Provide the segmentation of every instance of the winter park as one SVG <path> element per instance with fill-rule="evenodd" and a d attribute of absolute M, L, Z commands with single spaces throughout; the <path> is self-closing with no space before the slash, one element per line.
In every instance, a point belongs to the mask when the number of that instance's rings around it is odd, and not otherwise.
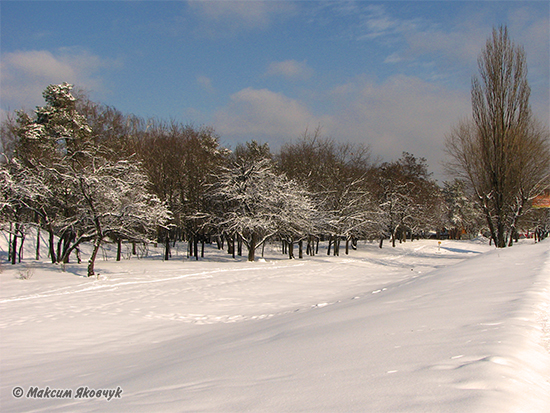
<path fill-rule="evenodd" d="M 0 194 L 0 412 L 549 412 L 550 404 L 550 134 L 548 126 L 548 54 L 526 53 L 545 49 L 527 39 L 548 38 L 548 17 L 537 19 L 550 5 L 472 2 L 458 6 L 443 2 L 429 2 L 458 17 L 451 21 L 422 2 L 204 2 L 97 2 L 101 17 L 85 2 L 2 3 L 2 80 Z M 215 74 L 216 65 L 243 69 L 228 52 L 239 50 L 253 74 L 243 72 L 240 90 L 224 96 Z M 136 70 L 119 81 L 120 91 L 97 94 L 118 76 L 106 73 L 127 68 L 136 49 L 121 32 L 141 38 Z M 358 46 L 371 53 L 373 74 L 402 70 L 375 81 L 353 67 Z M 197 83 L 178 104 L 161 85 L 164 76 L 176 91 L 175 72 Z M 293 50 L 294 44 L 278 45 L 279 35 L 304 43 L 298 54 L 308 60 L 274 61 L 269 51 Z M 156 62 L 154 71 L 147 66 L 153 56 L 176 56 L 172 44 L 192 51 L 176 69 Z M 315 60 L 321 37 L 334 58 L 341 52 L 350 64 Z M 108 34 L 118 55 L 107 60 L 93 54 Z M 152 78 L 158 79 L 158 96 L 131 94 Z M 185 112 L 198 121 L 183 122 L 168 109 L 195 101 Z M 259 47 L 249 54 L 236 46 L 256 32 Z M 72 16 L 47 30 L 36 16 Z M 29 50 L 31 39 L 57 49 Z M 198 61 L 211 72 L 186 73 Z M 461 12 L 481 28 L 458 22 Z M 492 27 L 473 17 L 491 16 Z M 239 80 L 222 72 L 228 83 Z M 374 69 L 381 55 L 383 70 Z"/>

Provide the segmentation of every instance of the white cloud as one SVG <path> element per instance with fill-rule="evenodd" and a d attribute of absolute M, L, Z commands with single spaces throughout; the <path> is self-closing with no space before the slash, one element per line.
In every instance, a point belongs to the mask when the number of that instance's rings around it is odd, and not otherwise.
<path fill-rule="evenodd" d="M 368 5 L 366 9 L 368 13 L 367 17 L 364 20 L 363 25 L 367 32 L 364 36 L 370 39 L 393 33 L 397 30 L 400 24 L 398 20 L 392 18 L 385 12 L 385 8 L 380 5 Z"/>
<path fill-rule="evenodd" d="M 470 68 L 474 67 L 477 57 L 484 46 L 488 34 L 487 27 L 483 27 L 473 22 L 469 22 L 454 28 L 452 31 L 434 30 L 417 30 L 409 32 L 404 38 L 409 48 L 404 52 L 410 57 L 431 56 L 438 59 L 441 62 L 446 62 L 450 64 L 465 66 Z M 445 56 L 444 60 L 437 56 Z"/>
<path fill-rule="evenodd" d="M 399 53 L 393 53 L 386 57 L 386 58 L 384 61 L 384 63 L 394 64 L 395 63 L 399 63 L 403 61 L 404 59 L 400 57 Z"/>
<path fill-rule="evenodd" d="M 293 80 L 309 79 L 313 75 L 313 70 L 307 65 L 306 61 L 300 62 L 293 60 L 288 60 L 280 62 L 274 62 L 270 63 L 266 72 L 266 76 L 281 76 Z"/>
<path fill-rule="evenodd" d="M 418 30 L 410 33 L 405 37 L 409 48 L 404 53 L 410 58 L 423 58 L 433 59 L 443 76 L 457 77 L 457 71 L 461 71 L 461 79 L 470 79 L 472 75 L 478 75 L 477 59 L 485 48 L 487 39 L 491 37 L 493 28 L 485 20 L 486 16 L 481 14 L 464 21 L 459 21 L 446 30 Z M 531 102 L 535 113 L 548 123 L 550 119 L 550 101 L 548 93 L 550 75 L 550 32 L 548 15 L 542 14 L 536 9 L 521 6 L 509 9 L 508 24 L 509 34 L 513 42 L 524 47 L 526 53 L 529 73 L 528 77 L 532 89 Z"/>
<path fill-rule="evenodd" d="M 342 136 L 351 141 L 368 143 L 371 147 L 374 155 L 382 156 L 385 160 L 396 159 L 405 151 L 427 158 L 431 169 L 440 177 L 440 163 L 443 159 L 444 138 L 454 123 L 470 114 L 470 98 L 468 92 L 453 91 L 412 76 L 396 75 L 381 83 L 367 79 L 357 79 L 334 89 L 331 94 L 334 106 L 334 114 L 330 132 L 336 137 Z"/>
<path fill-rule="evenodd" d="M 441 164 L 444 158 L 443 149 L 445 136 L 456 122 L 470 114 L 470 99 L 469 92 L 454 91 L 412 76 L 396 75 L 381 83 L 371 79 L 357 78 L 324 94 L 317 94 L 315 99 L 321 102 L 326 113 L 316 113 L 311 109 L 312 105 L 266 89 L 247 88 L 233 95 L 230 103 L 215 114 L 214 127 L 223 137 L 236 141 L 255 139 L 268 142 L 276 149 L 284 141 L 297 138 L 305 132 L 306 128 L 313 129 L 320 125 L 324 134 L 340 141 L 365 143 L 371 146 L 373 155 L 382 157 L 387 160 L 396 159 L 405 151 L 427 158 L 431 169 L 438 179 L 442 179 Z"/>
<path fill-rule="evenodd" d="M 269 1 L 244 0 L 238 1 L 229 0 L 213 1 L 203 0 L 199 1 L 188 1 L 189 7 L 208 22 L 201 29 L 202 31 L 212 35 L 216 33 L 227 35 L 228 31 L 235 32 L 242 30 L 259 29 L 263 29 L 269 27 L 274 17 L 293 11 L 295 7 L 291 2 Z M 212 26 L 212 22 L 217 23 Z"/>
<path fill-rule="evenodd" d="M 77 87 L 91 91 L 100 91 L 104 89 L 103 83 L 98 73 L 102 68 L 117 66 L 116 62 L 106 60 L 82 50 L 68 49 L 61 49 L 55 53 L 43 50 L 25 51 L 19 51 L 2 54 L 0 66 L 0 79 L 2 102 L 3 109 L 13 110 L 22 108 L 31 109 L 38 105 L 43 104 L 42 92 L 49 84 L 65 82 L 74 83 Z"/>
<path fill-rule="evenodd" d="M 289 98 L 282 94 L 265 89 L 246 88 L 231 96 L 231 101 L 228 105 L 217 112 L 214 118 L 214 124 L 216 129 L 222 136 L 230 138 L 234 141 L 246 141 L 251 139 L 268 140 L 274 147 L 284 141 L 295 138 L 304 133 L 305 129 L 323 123 L 323 118 L 319 118 L 313 115 L 304 103 Z"/>

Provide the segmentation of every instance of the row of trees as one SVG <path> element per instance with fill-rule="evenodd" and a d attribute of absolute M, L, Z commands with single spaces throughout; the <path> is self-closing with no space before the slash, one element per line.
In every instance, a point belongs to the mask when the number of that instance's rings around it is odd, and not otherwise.
<path fill-rule="evenodd" d="M 406 235 L 421 234 L 445 224 L 441 217 L 446 204 L 440 190 L 430 178 L 425 160 L 406 153 L 399 160 L 380 164 L 372 160 L 368 146 L 339 143 L 320 136 L 319 130 L 284 145 L 278 154 L 272 154 L 268 146 L 253 141 L 240 145 L 233 151 L 221 147 L 213 130 L 182 125 L 175 122 L 145 121 L 74 96 L 71 84 L 51 85 L 44 91 L 46 105 L 38 108 L 33 116 L 22 111 L 1 126 L 5 159 L 1 169 L 2 221 L 11 228 L 11 260 L 14 264 L 28 229 L 32 226 L 49 233 L 49 254 L 52 262 L 67 262 L 72 252 L 78 253 L 82 242 L 91 242 L 93 246 L 87 273 L 93 275 L 95 258 L 102 243 L 107 240 L 120 244 L 123 239 L 135 242 L 161 241 L 166 246 L 165 257 L 169 258 L 171 244 L 178 240 L 188 240 L 190 253 L 198 258 L 198 244 L 214 238 L 229 245 L 229 253 L 238 253 L 242 244 L 248 249 L 248 259 L 253 260 L 257 249 L 269 239 L 276 238 L 283 242 L 290 257 L 294 257 L 294 244 L 299 246 L 299 255 L 316 253 L 319 239 L 328 238 L 333 254 L 339 254 L 340 243 L 344 239 L 347 251 L 361 238 L 391 238 L 394 243 Z"/>
<path fill-rule="evenodd" d="M 345 242 L 346 254 L 361 239 L 390 239 L 393 245 L 408 236 L 412 239 L 447 227 L 452 238 L 485 230 L 498 247 L 509 246 L 521 227 L 549 232 L 548 210 L 530 210 L 530 201 L 549 187 L 550 157 L 547 132 L 531 115 L 524 52 L 509 41 L 506 30 L 495 31 L 480 59 L 481 80 L 474 78 L 472 89 L 473 120 L 460 123 L 448 137 L 449 169 L 458 178 L 441 188 L 431 179 L 426 160 L 406 153 L 396 161 L 382 163 L 372 158 L 368 146 L 338 142 L 321 136 L 319 129 L 285 145 L 274 155 L 268 145 L 253 141 L 237 146 L 233 152 L 221 146 L 214 130 L 155 120 L 144 120 L 89 101 L 84 94 L 73 94 L 71 84 L 51 85 L 44 92 L 46 105 L 38 108 L 33 115 L 22 112 L 2 124 L 2 142 L 5 158 L 0 170 L 1 219 L 11 232 L 10 260 L 15 263 L 29 225 L 49 233 L 49 252 L 52 262 L 66 262 L 73 251 L 78 254 L 81 243 L 90 241 L 93 246 L 87 273 L 93 276 L 95 258 L 102 242 L 109 240 L 120 244 L 124 240 L 143 243 L 154 239 L 165 244 L 165 258 L 169 259 L 172 242 L 188 240 L 190 256 L 199 257 L 198 244 L 215 239 L 221 248 L 226 241 L 229 253 L 234 255 L 247 246 L 250 261 L 269 238 L 283 242 L 283 251 L 293 258 L 296 243 L 299 256 L 316 253 L 320 238 L 329 240 L 328 253 L 339 254 L 341 241 Z"/>

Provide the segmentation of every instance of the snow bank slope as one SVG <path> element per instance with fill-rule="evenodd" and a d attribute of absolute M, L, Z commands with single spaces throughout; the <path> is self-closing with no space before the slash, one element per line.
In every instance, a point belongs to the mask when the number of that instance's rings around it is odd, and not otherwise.
<path fill-rule="evenodd" d="M 387 284 L 367 294 L 363 288 L 355 295 L 342 296 L 333 304 L 283 313 L 274 317 L 237 323 L 222 323 L 198 326 L 170 321 L 149 320 L 149 325 L 141 319 L 134 325 L 122 325 L 114 314 L 111 320 L 99 317 L 97 331 L 104 331 L 106 325 L 124 332 L 113 331 L 111 342 L 103 332 L 100 340 L 82 335 L 88 342 L 68 345 L 63 341 L 56 351 L 54 341 L 44 344 L 47 352 L 28 361 L 30 344 L 17 356 L 17 346 L 25 332 L 32 333 L 24 322 L 9 326 L 9 342 L 2 348 L 2 411 L 172 411 L 185 412 L 298 411 L 425 412 L 550 411 L 550 355 L 548 351 L 548 308 L 550 285 L 550 243 L 536 245 L 521 245 L 502 251 L 492 251 L 427 274 Z M 19 385 L 26 391 L 33 384 L 41 387 L 70 388 L 86 385 L 95 388 L 123 388 L 122 398 L 110 400 L 43 400 L 11 397 L 13 387 Z M 71 333 L 79 321 L 61 319 L 56 321 L 57 332 Z M 100 306 L 99 296 L 80 296 L 94 300 Z M 350 267 L 342 261 L 341 271 L 350 271 Z M 299 273 L 296 268 L 288 266 L 287 271 Z"/>

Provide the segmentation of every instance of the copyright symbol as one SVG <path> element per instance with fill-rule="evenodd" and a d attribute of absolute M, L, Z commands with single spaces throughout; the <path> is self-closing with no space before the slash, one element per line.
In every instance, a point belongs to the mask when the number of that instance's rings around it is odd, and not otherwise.
<path fill-rule="evenodd" d="M 12 391 L 13 396 L 16 398 L 21 398 L 23 396 L 24 392 L 24 390 L 20 387 L 14 387 Z"/>

